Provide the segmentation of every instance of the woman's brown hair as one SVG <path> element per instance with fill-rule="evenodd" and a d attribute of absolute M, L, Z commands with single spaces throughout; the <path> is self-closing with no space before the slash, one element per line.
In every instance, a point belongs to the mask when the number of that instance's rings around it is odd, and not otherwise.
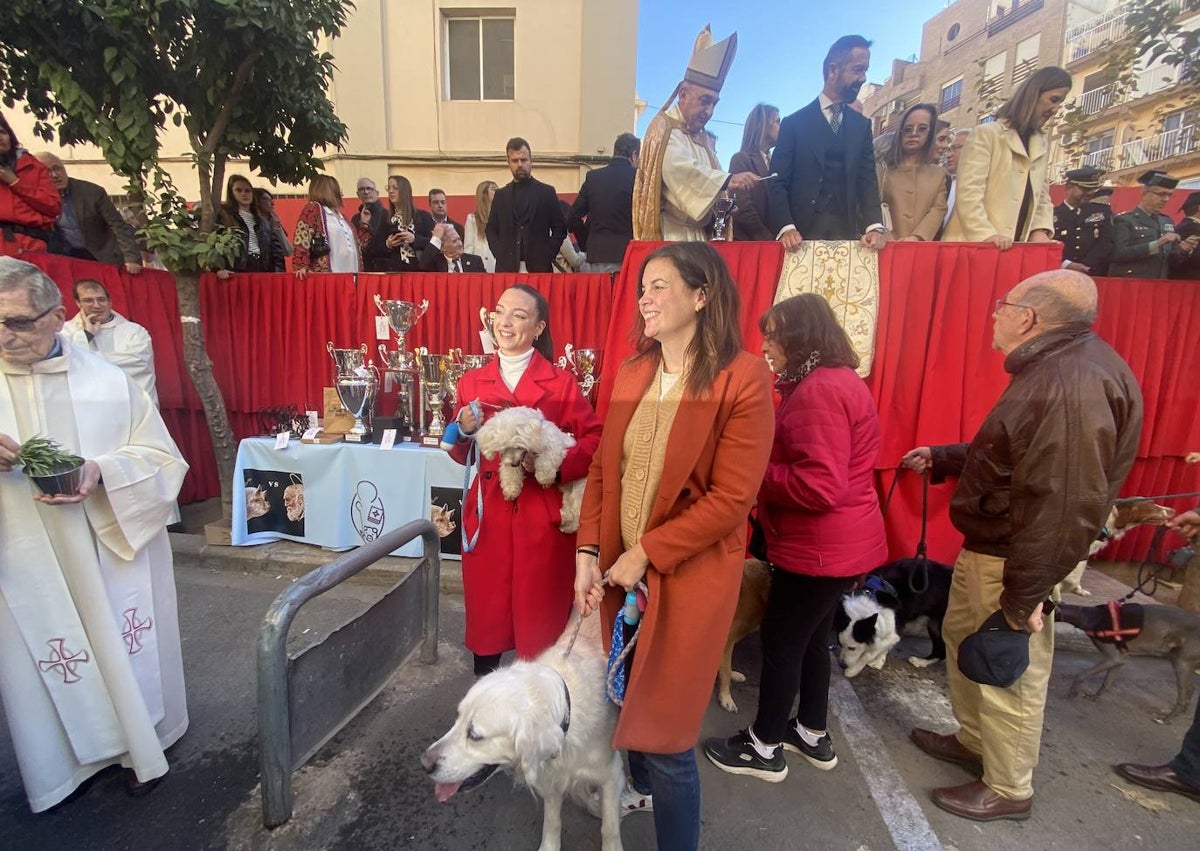
<path fill-rule="evenodd" d="M 336 211 L 341 212 L 343 198 L 339 183 L 333 176 L 321 174 L 311 179 L 308 194 L 308 199 Z"/>
<path fill-rule="evenodd" d="M 488 196 L 488 189 L 499 189 L 495 181 L 486 180 L 479 183 L 476 190 L 475 223 L 478 236 L 484 237 L 491 209 L 491 200 Z"/>
<path fill-rule="evenodd" d="M 740 323 L 740 298 L 729 270 L 719 253 L 706 242 L 676 242 L 662 246 L 647 256 L 639 270 L 637 292 L 639 300 L 644 290 L 643 281 L 648 265 L 655 260 L 668 260 L 690 290 L 703 290 L 705 297 L 704 306 L 697 312 L 695 333 L 686 351 L 687 365 L 685 388 L 692 396 L 704 395 L 715 379 L 718 372 L 728 366 L 742 349 L 742 337 Z M 646 356 L 661 360 L 661 346 L 657 340 L 646 336 L 644 319 L 638 311 L 631 336 L 636 351 L 635 360 Z"/>
<path fill-rule="evenodd" d="M 531 297 L 535 303 L 536 314 L 536 320 L 545 323 L 542 333 L 535 338 L 533 348 L 547 360 L 554 364 L 554 349 L 550 324 L 550 311 L 548 302 L 543 294 L 529 285 L 520 283 L 513 285 L 510 289 L 517 290 Z"/>
<path fill-rule="evenodd" d="M 935 140 L 938 115 L 936 107 L 929 103 L 918 103 L 908 108 L 902 115 L 887 151 L 885 158 L 885 164 L 890 167 L 900 166 L 904 156 L 903 142 L 904 138 L 903 127 L 908 120 L 916 111 L 925 111 L 930 115 L 929 129 L 924 143 L 918 154 L 918 163 L 928 162 Z"/>
<path fill-rule="evenodd" d="M 795 374 L 815 351 L 820 352 L 820 366 L 846 366 L 857 370 L 860 361 L 852 346 L 848 337 L 826 300 L 817 293 L 805 293 L 785 299 L 773 306 L 759 319 L 759 327 L 764 337 L 771 336 L 783 349 L 786 361 L 785 373 Z"/>
<path fill-rule="evenodd" d="M 1071 90 L 1072 82 L 1070 74 L 1064 69 L 1052 65 L 1038 69 L 1030 76 L 996 112 L 996 119 L 1004 121 L 1019 134 L 1023 136 L 1037 129 L 1036 115 L 1038 102 L 1043 93 L 1057 89 Z"/>
<path fill-rule="evenodd" d="M 394 216 L 399 213 L 407 225 L 415 222 L 415 212 L 411 182 L 402 175 L 389 175 L 387 180 L 388 184 L 394 183 L 400 195 L 400 207 L 392 204 L 389 197 L 389 204 L 390 214 Z"/>

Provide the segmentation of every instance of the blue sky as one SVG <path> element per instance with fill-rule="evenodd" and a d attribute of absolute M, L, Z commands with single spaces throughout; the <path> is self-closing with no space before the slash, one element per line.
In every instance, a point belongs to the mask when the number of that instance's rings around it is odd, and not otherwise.
<path fill-rule="evenodd" d="M 636 130 L 639 137 L 683 75 L 697 32 L 709 22 L 716 41 L 737 30 L 739 50 L 708 129 L 718 135 L 718 154 L 723 166 L 741 144 L 742 122 L 757 102 L 774 103 L 785 116 L 813 100 L 821 88 L 821 63 L 830 44 L 842 35 L 858 33 L 874 42 L 869 82 L 882 83 L 889 74 L 892 60 L 919 53 L 922 24 L 948 4 L 945 0 L 763 0 L 736 2 L 709 0 L 639 0 L 637 94 L 649 104 Z"/>

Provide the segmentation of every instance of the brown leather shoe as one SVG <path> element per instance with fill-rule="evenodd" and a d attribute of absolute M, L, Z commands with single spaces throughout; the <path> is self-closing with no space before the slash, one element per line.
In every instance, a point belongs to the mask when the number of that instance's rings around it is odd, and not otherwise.
<path fill-rule="evenodd" d="M 990 821 L 1002 819 L 1024 820 L 1030 817 L 1032 805 L 1032 797 L 1024 800 L 1013 800 L 1000 795 L 980 780 L 958 786 L 935 789 L 932 794 L 933 802 L 942 809 L 961 817 L 978 821 Z"/>
<path fill-rule="evenodd" d="M 967 748 L 953 735 L 944 735 L 920 728 L 913 728 L 910 732 L 910 740 L 926 753 L 938 759 L 963 766 L 977 776 L 982 776 L 983 772 L 981 757 Z"/>
<path fill-rule="evenodd" d="M 1114 766 L 1116 772 L 1126 779 L 1145 787 L 1160 791 L 1175 793 L 1182 795 L 1200 803 L 1200 789 L 1186 781 L 1167 765 L 1152 766 L 1126 763 Z"/>

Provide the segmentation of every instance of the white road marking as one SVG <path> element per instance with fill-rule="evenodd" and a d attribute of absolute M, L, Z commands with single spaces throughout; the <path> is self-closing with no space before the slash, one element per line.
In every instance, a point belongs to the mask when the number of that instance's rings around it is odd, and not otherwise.
<path fill-rule="evenodd" d="M 845 734 L 845 740 L 866 780 L 872 796 L 897 848 L 903 851 L 944 851 L 943 846 L 888 755 L 888 749 L 873 728 L 862 705 L 848 680 L 835 674 L 830 684 L 830 704 Z"/>

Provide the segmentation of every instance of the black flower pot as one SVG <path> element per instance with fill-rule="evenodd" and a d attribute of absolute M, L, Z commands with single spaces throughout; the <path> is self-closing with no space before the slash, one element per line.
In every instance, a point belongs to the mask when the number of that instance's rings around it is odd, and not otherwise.
<path fill-rule="evenodd" d="M 82 481 L 82 465 L 44 476 L 29 475 L 30 479 L 45 496 L 73 496 L 78 494 Z"/>

